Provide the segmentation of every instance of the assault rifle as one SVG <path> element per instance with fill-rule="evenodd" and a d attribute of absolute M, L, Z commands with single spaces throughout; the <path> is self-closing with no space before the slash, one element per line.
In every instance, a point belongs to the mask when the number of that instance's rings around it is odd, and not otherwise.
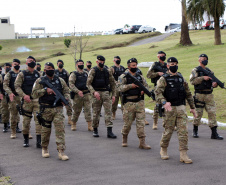
<path fill-rule="evenodd" d="M 159 115 L 159 117 L 162 117 L 164 112 L 164 108 L 162 104 L 156 104 Z"/>
<path fill-rule="evenodd" d="M 162 68 L 158 65 L 155 65 L 153 68 L 153 70 L 158 70 L 159 72 L 163 72 L 165 74 L 167 72 L 167 68 Z"/>
<path fill-rule="evenodd" d="M 132 79 L 134 84 L 138 86 L 142 92 L 143 90 L 145 94 L 146 94 L 154 100 L 153 93 L 150 92 L 142 83 L 128 72 L 126 73 L 125 74 L 124 78 L 127 77 L 133 78 Z"/>
<path fill-rule="evenodd" d="M 39 83 L 43 85 L 45 85 L 51 89 L 55 92 L 55 96 L 56 100 L 54 102 L 53 107 L 55 107 L 57 102 L 60 100 L 65 104 L 63 105 L 68 105 L 69 107 L 69 103 L 61 93 L 48 81 L 48 78 L 47 80 L 45 76 Z"/>
<path fill-rule="evenodd" d="M 203 73 L 211 78 L 213 82 L 215 82 L 222 88 L 226 89 L 226 87 L 225 87 L 223 82 L 222 82 L 217 78 L 209 71 L 205 69 L 203 69 L 200 65 L 198 68 L 197 66 L 197 71 L 203 72 Z"/>

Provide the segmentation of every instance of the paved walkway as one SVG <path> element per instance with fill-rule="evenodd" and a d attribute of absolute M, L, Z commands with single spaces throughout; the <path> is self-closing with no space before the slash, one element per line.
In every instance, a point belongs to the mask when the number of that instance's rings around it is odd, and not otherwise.
<path fill-rule="evenodd" d="M 106 130 L 103 117 L 100 119 L 99 138 L 93 138 L 92 133 L 87 131 L 87 127 L 82 113 L 77 125 L 77 131 L 73 132 L 65 121 L 66 139 L 66 143 L 67 149 L 65 153 L 71 158 L 67 161 L 60 161 L 58 158 L 55 141 L 54 127 L 53 129 L 49 149 L 51 157 L 46 159 L 41 157 L 41 149 L 35 148 L 35 137 L 34 122 L 32 122 L 31 132 L 34 138 L 30 142 L 30 148 L 22 148 L 23 138 L 22 134 L 17 134 L 18 138 L 14 140 L 10 139 L 10 133 L 4 133 L 0 132 L 0 167 L 5 176 L 11 176 L 13 182 L 17 185 L 75 185 L 106 185 L 110 184 L 115 185 L 122 184 L 137 185 L 139 184 L 146 185 L 191 185 L 195 184 L 208 185 L 225 185 L 226 179 L 225 172 L 226 170 L 225 153 L 226 144 L 225 140 L 222 141 L 210 140 L 210 130 L 206 125 L 200 126 L 200 139 L 191 138 L 192 128 L 191 122 L 189 125 L 189 145 L 190 149 L 188 153 L 194 164 L 184 164 L 179 162 L 178 140 L 175 132 L 172 138 L 169 149 L 170 160 L 165 161 L 161 160 L 159 153 L 160 149 L 159 143 L 163 130 L 160 122 L 159 129 L 155 131 L 151 129 L 152 121 L 151 115 L 146 115 L 146 119 L 151 123 L 151 125 L 145 127 L 147 136 L 146 139 L 147 143 L 151 145 L 152 150 L 142 150 L 138 148 L 139 142 L 136 133 L 136 128 L 134 124 L 128 138 L 129 147 L 125 148 L 121 147 L 122 137 L 120 133 L 123 124 L 121 111 L 117 111 L 117 117 L 114 121 L 114 126 L 113 131 L 119 137 L 116 139 L 108 139 L 106 136 Z M 219 131 L 222 136 L 226 137 L 225 131 Z M 3 126 L 1 123 L 1 130 Z"/>
<path fill-rule="evenodd" d="M 161 35 L 152 37 L 138 41 L 128 46 L 129 47 L 133 46 L 137 46 L 150 43 L 157 42 L 161 41 L 173 34 L 174 33 L 164 33 Z"/>

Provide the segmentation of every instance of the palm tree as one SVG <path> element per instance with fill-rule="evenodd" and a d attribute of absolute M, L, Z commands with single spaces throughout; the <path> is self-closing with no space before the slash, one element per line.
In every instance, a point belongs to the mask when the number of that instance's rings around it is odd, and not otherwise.
<path fill-rule="evenodd" d="M 180 44 L 184 46 L 187 45 L 192 45 L 192 41 L 190 39 L 188 27 L 187 15 L 186 6 L 186 0 L 181 0 L 182 10 L 182 18 L 181 29 L 181 33 Z"/>
<path fill-rule="evenodd" d="M 208 17 L 213 17 L 215 26 L 215 40 L 214 44 L 217 45 L 218 45 L 222 44 L 221 40 L 221 36 L 219 22 L 220 17 L 222 17 L 224 13 L 225 7 L 224 0 L 188 0 L 188 4 L 187 13 L 190 20 L 195 21 L 203 21 L 203 16 L 205 12 L 207 13 Z"/>

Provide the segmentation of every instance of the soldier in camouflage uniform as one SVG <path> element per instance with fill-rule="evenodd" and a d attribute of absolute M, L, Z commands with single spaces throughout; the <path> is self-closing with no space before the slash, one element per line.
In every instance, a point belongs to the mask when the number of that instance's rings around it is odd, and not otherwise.
<path fill-rule="evenodd" d="M 119 97 L 121 100 L 121 94 L 119 90 L 118 78 L 121 74 L 125 72 L 125 68 L 121 65 L 120 66 L 121 60 L 122 59 L 118 56 L 115 56 L 113 61 L 115 64 L 114 66 L 110 67 L 110 70 L 114 77 L 116 84 L 116 92 L 115 101 L 113 105 L 112 106 L 112 116 L 113 120 L 114 120 L 116 116 L 117 106 L 118 108 Z M 123 109 L 122 104 L 121 105 L 121 109 Z"/>
<path fill-rule="evenodd" d="M 216 111 L 216 107 L 214 99 L 214 95 L 212 94 L 213 90 L 213 88 L 215 88 L 218 86 L 216 82 L 213 82 L 211 78 L 202 72 L 198 70 L 198 66 L 192 70 L 192 72 L 190 76 L 190 81 L 193 86 L 194 84 L 195 92 L 195 96 L 194 96 L 197 114 L 198 114 L 197 118 L 193 121 L 194 128 L 193 129 L 193 135 L 194 139 L 199 137 L 198 132 L 198 127 L 201 123 L 200 121 L 202 117 L 203 113 L 203 111 L 204 107 L 208 114 L 208 124 L 212 131 L 211 139 L 223 140 L 223 137 L 218 135 L 217 130 Z M 199 57 L 199 66 L 200 66 L 213 74 L 213 72 L 208 68 L 206 66 L 208 63 L 208 56 L 205 54 L 201 54 Z"/>
<path fill-rule="evenodd" d="M 151 78 L 151 82 L 154 83 L 155 88 L 156 88 L 157 82 L 160 78 L 162 75 L 166 73 L 167 69 L 166 63 L 164 62 L 166 58 L 166 53 L 162 51 L 159 51 L 157 55 L 159 61 L 158 62 L 154 62 L 153 64 L 149 69 L 147 73 L 147 78 Z M 158 123 L 158 119 L 159 113 L 158 115 L 158 110 L 157 103 L 154 108 L 153 119 L 154 120 L 153 125 L 153 130 L 157 130 L 158 126 L 157 128 Z"/>
<path fill-rule="evenodd" d="M 5 74 L 0 75 L 0 89 L 1 93 L 0 97 L 2 101 L 1 102 L 2 119 L 2 123 L 4 123 L 4 127 L 3 132 L 8 132 L 9 127 L 10 129 L 9 118 L 10 117 L 9 110 L 9 103 L 8 105 L 9 99 L 7 95 L 6 97 L 6 93 L 3 87 L 3 83 L 5 76 L 11 69 L 11 64 L 9 63 L 5 63 L 4 66 Z"/>
<path fill-rule="evenodd" d="M 1 96 L 0 99 L 0 123 L 2 123 L 1 116 L 2 116 L 1 109 Z M 1 77 L 2 71 L 2 67 L 0 65 L 0 79 Z M 1 90 L 0 89 L 0 91 L 1 91 Z"/>
<path fill-rule="evenodd" d="M 57 62 L 58 69 L 55 70 L 55 74 L 62 78 L 63 80 L 64 78 L 64 80 L 68 86 L 69 88 L 69 75 L 68 71 L 67 71 L 62 67 L 64 67 L 64 63 L 63 61 L 59 59 Z M 71 125 L 72 123 L 71 116 L 72 118 L 72 107 L 71 109 L 72 105 L 70 99 L 69 101 L 69 106 L 66 106 L 67 113 L 68 119 L 68 124 Z"/>
<path fill-rule="evenodd" d="M 161 147 L 160 154 L 162 159 L 165 160 L 169 158 L 167 151 L 168 146 L 172 135 L 174 130 L 175 124 L 177 127 L 177 131 L 179 143 L 180 157 L 180 161 L 186 163 L 192 163 L 192 160 L 187 156 L 188 144 L 188 136 L 187 123 L 188 123 L 186 111 L 186 99 L 191 109 L 190 110 L 196 118 L 195 106 L 193 98 L 189 88 L 188 84 L 180 73 L 177 72 L 178 68 L 178 62 L 176 58 L 170 57 L 167 61 L 167 68 L 170 70 L 165 74 L 158 80 L 157 85 L 155 90 L 156 100 L 157 103 L 162 104 L 165 110 L 164 127 L 164 132 L 160 143 Z"/>
<path fill-rule="evenodd" d="M 89 91 L 86 85 L 88 74 L 87 72 L 83 70 L 84 66 L 84 64 L 83 60 L 77 60 L 76 63 L 77 71 L 73 71 L 70 76 L 69 79 L 69 85 L 73 95 L 74 95 L 73 102 L 73 112 L 71 130 L 74 131 L 76 130 L 76 124 L 77 122 L 82 109 L 84 106 L 84 110 L 85 118 L 87 122 L 89 131 L 93 131 L 92 125 L 91 110 L 91 96 Z"/>
<path fill-rule="evenodd" d="M 29 147 L 29 138 L 31 138 L 29 135 L 31 119 L 33 114 L 35 122 L 36 136 L 36 146 L 37 148 L 41 148 L 41 127 L 38 122 L 36 115 L 36 113 L 39 109 L 38 99 L 34 98 L 31 96 L 32 90 L 34 83 L 40 76 L 39 72 L 38 71 L 34 69 L 36 65 L 36 61 L 34 57 L 30 56 L 29 56 L 26 61 L 27 69 L 22 71 L 18 74 L 14 84 L 16 91 L 19 95 L 22 100 L 21 109 L 23 113 L 23 130 L 22 130 L 24 138 L 24 142 L 23 146 L 25 147 Z"/>
<path fill-rule="evenodd" d="M 93 108 L 93 120 L 92 125 L 94 130 L 93 132 L 93 136 L 95 137 L 99 137 L 98 130 L 99 123 L 100 117 L 100 113 L 102 105 L 104 106 L 105 112 L 105 124 L 107 127 L 107 137 L 110 138 L 117 138 L 117 136 L 113 134 L 112 129 L 113 125 L 112 120 L 112 105 L 115 101 L 116 87 L 115 81 L 113 76 L 110 72 L 104 65 L 105 61 L 104 57 L 99 55 L 96 62 L 97 66 L 93 67 L 89 73 L 87 81 L 87 86 L 90 92 L 94 97 Z M 112 91 L 112 99 L 110 96 L 110 87 Z"/>
<path fill-rule="evenodd" d="M 18 126 L 18 125 L 20 121 L 20 117 L 17 109 L 16 106 L 21 104 L 20 98 L 16 92 L 15 90 L 14 83 L 17 76 L 20 71 L 19 72 L 20 66 L 20 60 L 14 58 L 12 64 L 13 70 L 9 71 L 5 76 L 3 84 L 3 87 L 9 98 L 9 108 L 10 116 L 11 130 L 11 134 L 10 138 L 13 139 L 17 138 L 16 137 L 16 133 L 21 133 L 21 131 Z"/>
<path fill-rule="evenodd" d="M 53 105 L 56 99 L 54 91 L 44 84 L 40 84 L 41 80 L 46 80 L 50 82 L 65 98 L 65 99 L 69 100 L 69 89 L 67 85 L 64 80 L 56 75 L 54 75 L 55 71 L 54 70 L 54 65 L 49 62 L 45 64 L 45 66 L 44 71 L 46 75 L 41 77 L 37 79 L 34 85 L 32 92 L 32 97 L 37 98 L 39 98 L 40 108 L 40 113 L 42 114 L 42 118 L 44 122 L 43 124 L 42 122 L 42 131 L 41 135 L 42 143 L 41 141 L 42 149 L 42 157 L 47 158 L 51 155 L 49 155 L 48 147 L 50 139 L 51 131 L 51 126 L 53 122 L 55 129 L 56 141 L 59 159 L 63 160 L 64 161 L 69 159 L 67 155 L 64 152 L 66 148 L 65 143 L 64 117 L 63 112 L 63 105 L 61 101 L 56 102 L 56 106 Z"/>
<path fill-rule="evenodd" d="M 147 85 L 146 81 L 143 76 L 136 73 L 137 69 L 137 61 L 135 58 L 131 58 L 133 59 L 128 60 L 127 64 L 129 69 L 129 71 L 125 73 L 120 76 L 119 79 L 119 86 L 123 96 L 123 100 L 122 100 L 124 105 L 123 108 L 123 116 L 124 124 L 123 128 L 121 132 L 123 136 L 122 145 L 123 147 L 127 147 L 127 138 L 129 133 L 131 129 L 131 125 L 136 118 L 136 121 L 137 135 L 140 141 L 140 143 L 139 148 L 144 149 L 151 149 L 151 147 L 145 143 L 145 138 L 146 136 L 144 131 L 145 121 L 145 111 L 144 100 L 143 96 L 144 92 L 140 90 L 138 86 L 134 84 L 132 79 L 130 78 L 132 77 L 125 77 L 126 73 L 129 73 L 139 80 L 147 89 L 148 87 L 148 83 Z"/>
<path fill-rule="evenodd" d="M 41 70 L 41 64 L 39 63 L 37 63 L 35 69 L 39 72 L 40 76 L 44 76 L 44 71 Z"/>
<path fill-rule="evenodd" d="M 86 68 L 83 70 L 85 71 L 89 73 L 89 72 L 92 68 L 92 62 L 91 61 L 87 61 L 86 64 Z"/>

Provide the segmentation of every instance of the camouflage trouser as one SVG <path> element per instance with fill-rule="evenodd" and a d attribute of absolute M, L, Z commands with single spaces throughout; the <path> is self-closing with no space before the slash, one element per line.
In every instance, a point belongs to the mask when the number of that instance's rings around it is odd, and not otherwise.
<path fill-rule="evenodd" d="M 102 105 L 104 106 L 105 114 L 105 125 L 108 127 L 113 127 L 112 118 L 112 101 L 110 95 L 111 94 L 107 91 L 97 91 L 100 95 L 100 100 L 97 100 L 94 96 L 93 101 L 93 120 L 92 124 L 93 128 L 97 128 L 99 126 L 100 114 Z"/>
<path fill-rule="evenodd" d="M 52 126 L 53 124 L 55 128 L 55 132 L 56 140 L 57 150 L 64 150 L 66 149 L 65 144 L 65 137 L 64 122 L 63 107 L 58 107 L 54 108 L 46 108 L 42 114 L 42 118 L 47 121 L 52 121 Z M 43 127 L 42 126 L 41 135 L 41 143 L 42 147 L 47 148 L 49 144 L 51 132 L 51 128 Z"/>
<path fill-rule="evenodd" d="M 183 105 L 179 106 L 172 106 L 172 111 L 168 112 L 165 111 L 164 125 L 163 125 L 165 130 L 164 130 L 161 141 L 160 142 L 160 146 L 164 148 L 167 148 L 169 144 L 171 137 L 174 131 L 175 126 L 177 126 L 177 132 L 179 143 L 179 150 L 188 150 L 188 134 L 187 125 L 188 119 L 187 121 L 186 107 Z"/>
<path fill-rule="evenodd" d="M 68 100 L 70 106 L 65 106 L 67 112 L 67 116 L 72 116 L 72 108 L 71 99 Z"/>
<path fill-rule="evenodd" d="M 10 117 L 9 109 L 9 105 L 7 101 L 6 96 L 3 96 L 3 100 L 1 101 L 1 105 L 2 119 L 2 123 L 8 123 L 9 121 L 9 115 Z"/>
<path fill-rule="evenodd" d="M 159 115 L 158 110 L 157 104 L 156 106 L 155 104 L 154 111 L 153 116 L 152 116 L 154 120 L 158 120 Z"/>
<path fill-rule="evenodd" d="M 208 124 L 210 128 L 217 126 L 216 115 L 216 106 L 214 100 L 214 95 L 212 94 L 202 94 L 196 93 L 195 97 L 196 97 L 197 100 L 205 103 L 204 107 L 203 108 L 196 108 L 197 116 L 198 117 L 194 119 L 193 124 L 194 125 L 198 126 L 202 123 L 200 121 L 203 115 L 203 110 L 205 107 L 205 109 L 208 114 Z M 199 104 L 200 103 L 196 104 L 199 105 Z"/>
<path fill-rule="evenodd" d="M 114 105 L 113 103 L 112 108 L 112 112 L 116 112 L 117 110 L 119 99 L 122 100 L 121 98 L 121 94 L 118 89 L 116 89 L 116 93 Z M 121 110 L 123 110 L 123 106 L 121 102 Z"/>
<path fill-rule="evenodd" d="M 91 122 L 92 121 L 91 114 L 91 97 L 90 93 L 87 93 L 86 95 L 85 93 L 83 97 L 80 97 L 77 93 L 75 96 L 73 100 L 73 113 L 72 120 L 73 122 L 77 122 L 80 114 L 82 110 L 83 106 L 84 108 L 84 112 L 85 118 L 87 122 Z"/>
<path fill-rule="evenodd" d="M 32 99 L 29 103 L 24 100 L 23 106 L 22 106 L 25 111 L 30 112 L 31 112 L 31 114 L 27 113 L 26 114 L 30 116 L 32 116 L 32 113 L 34 118 L 35 123 L 36 135 L 41 135 L 41 128 L 42 128 L 40 124 L 39 124 L 36 116 L 36 112 L 39 112 L 39 106 L 38 99 Z M 23 134 L 29 134 L 31 119 L 30 117 L 23 115 Z"/>
<path fill-rule="evenodd" d="M 9 105 L 10 117 L 11 129 L 16 129 L 17 123 L 21 122 L 20 121 L 20 117 L 18 111 L 16 107 L 17 103 L 20 107 L 21 103 L 20 98 L 19 96 L 15 96 L 12 102 L 10 101 L 9 100 Z"/>
<path fill-rule="evenodd" d="M 2 105 L 1 104 L 2 100 L 0 100 L 0 110 L 0 114 L 2 114 L 2 110 L 1 109 L 2 109 Z"/>
<path fill-rule="evenodd" d="M 142 100 L 138 102 L 127 102 L 125 105 L 124 103 L 123 116 L 124 125 L 122 130 L 121 131 L 122 134 L 124 135 L 128 135 L 131 129 L 131 126 L 134 120 L 136 119 L 136 123 L 137 135 L 139 138 L 144 137 L 145 137 L 144 127 L 145 123 L 145 112 L 144 101 Z"/>

